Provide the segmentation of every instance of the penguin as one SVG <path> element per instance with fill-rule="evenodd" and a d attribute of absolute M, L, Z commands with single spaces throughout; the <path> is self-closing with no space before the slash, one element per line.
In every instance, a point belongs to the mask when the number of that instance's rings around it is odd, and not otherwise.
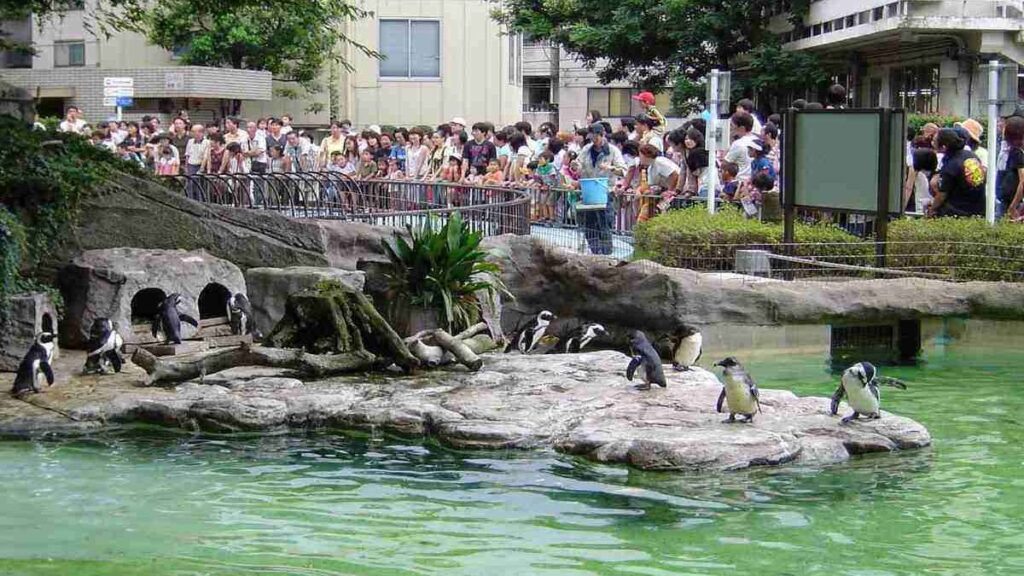
<path fill-rule="evenodd" d="M 745 423 L 753 422 L 754 414 L 761 411 L 759 400 L 759 392 L 755 382 L 735 357 L 728 357 L 714 364 L 724 369 L 724 386 L 717 401 L 716 412 L 722 413 L 723 403 L 727 401 L 729 416 L 725 423 L 735 423 L 735 415 L 740 414 L 746 416 Z"/>
<path fill-rule="evenodd" d="M 152 333 L 155 338 L 162 332 L 167 342 L 173 344 L 181 344 L 181 322 L 185 322 L 198 328 L 199 323 L 189 315 L 180 313 L 177 309 L 182 300 L 180 294 L 172 292 L 160 305 L 158 315 L 153 318 Z"/>
<path fill-rule="evenodd" d="M 878 377 L 876 367 L 869 362 L 860 362 L 846 369 L 841 378 L 841 382 L 831 399 L 830 414 L 834 416 L 838 414 L 839 403 L 845 395 L 849 406 L 854 410 L 852 414 L 842 419 L 841 423 L 846 424 L 859 418 L 862 414 L 871 419 L 877 419 L 881 417 L 880 410 L 880 402 L 879 383 L 905 390 L 907 385 L 894 378 Z"/>
<path fill-rule="evenodd" d="M 48 332 L 41 332 L 36 338 L 19 365 L 11 393 L 16 396 L 24 395 L 30 392 L 41 393 L 41 379 L 45 377 L 48 386 L 52 386 L 55 380 L 52 367 L 52 363 L 55 346 L 55 336 Z"/>
<path fill-rule="evenodd" d="M 566 354 L 576 353 L 580 352 L 595 339 L 600 336 L 606 336 L 608 333 L 602 324 L 592 323 L 578 326 L 567 335 L 567 340 L 564 349 Z"/>
<path fill-rule="evenodd" d="M 645 383 L 636 385 L 637 390 L 650 390 L 653 383 L 665 388 L 667 384 L 663 370 L 660 356 L 642 331 L 636 330 L 630 335 L 630 344 L 633 356 L 627 368 L 626 374 L 627 380 L 632 381 L 638 368 L 642 370 L 641 374 Z"/>
<path fill-rule="evenodd" d="M 687 326 L 671 337 L 672 347 L 672 357 L 674 370 L 682 372 L 687 371 L 699 360 L 702 354 L 702 333 L 696 328 Z"/>
<path fill-rule="evenodd" d="M 235 335 L 241 335 L 252 334 L 254 338 L 259 339 L 261 335 L 255 328 L 252 318 L 252 311 L 251 304 L 245 294 L 237 293 L 228 299 L 228 315 L 230 322 L 232 333 Z"/>
<path fill-rule="evenodd" d="M 543 310 L 537 316 L 534 322 L 521 331 L 516 342 L 516 346 L 519 351 L 524 354 L 530 353 L 537 347 L 549 327 L 551 322 L 558 318 L 553 313 L 547 310 Z"/>
<path fill-rule="evenodd" d="M 119 373 L 123 365 L 123 361 L 119 353 L 124 344 L 123 339 L 115 329 L 113 324 L 108 318 L 96 318 L 93 322 L 90 332 L 90 339 L 88 345 L 88 353 L 83 374 L 97 373 L 106 374 L 108 366 L 112 367 L 115 373 Z"/>

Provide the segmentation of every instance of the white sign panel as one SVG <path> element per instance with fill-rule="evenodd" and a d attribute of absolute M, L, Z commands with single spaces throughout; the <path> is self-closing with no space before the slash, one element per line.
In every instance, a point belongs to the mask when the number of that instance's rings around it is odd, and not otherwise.
<path fill-rule="evenodd" d="M 117 107 L 117 96 L 109 97 L 104 96 L 103 101 L 103 106 L 108 107 Z"/>
<path fill-rule="evenodd" d="M 165 74 L 165 90 L 172 91 L 177 91 L 184 90 L 185 86 L 184 78 L 184 74 L 180 72 L 170 72 Z"/>
<path fill-rule="evenodd" d="M 134 87 L 134 78 L 130 77 L 104 77 L 104 88 L 115 87 L 131 88 Z"/>
<path fill-rule="evenodd" d="M 123 97 L 130 97 L 134 96 L 134 87 L 114 87 L 104 87 L 103 94 L 105 98 L 122 96 Z"/>

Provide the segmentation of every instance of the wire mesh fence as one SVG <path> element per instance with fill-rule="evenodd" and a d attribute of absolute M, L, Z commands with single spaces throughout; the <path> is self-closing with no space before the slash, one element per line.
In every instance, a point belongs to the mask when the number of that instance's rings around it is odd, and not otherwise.
<path fill-rule="evenodd" d="M 191 199 L 206 203 L 275 212 L 294 218 L 338 219 L 390 226 L 418 225 L 435 217 L 442 219 L 457 211 L 471 228 L 487 235 L 512 234 L 529 234 L 530 196 L 525 192 L 509 188 L 444 183 L 391 180 L 356 180 L 335 171 L 277 174 L 204 174 L 168 177 L 173 186 Z"/>

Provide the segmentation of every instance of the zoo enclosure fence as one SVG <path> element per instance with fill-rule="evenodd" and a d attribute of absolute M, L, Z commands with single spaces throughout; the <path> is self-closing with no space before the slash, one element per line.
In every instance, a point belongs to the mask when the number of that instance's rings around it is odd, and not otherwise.
<path fill-rule="evenodd" d="M 166 177 L 173 187 L 191 199 L 205 203 L 257 210 L 264 210 L 295 218 L 334 219 L 390 226 L 421 225 L 433 217 L 443 219 L 458 212 L 472 230 L 479 231 L 488 236 L 504 234 L 529 234 L 530 196 L 525 192 L 505 187 L 493 187 L 434 182 L 422 182 L 391 180 L 355 180 L 343 174 L 334 172 L 307 172 L 303 173 L 245 174 L 203 174 Z"/>

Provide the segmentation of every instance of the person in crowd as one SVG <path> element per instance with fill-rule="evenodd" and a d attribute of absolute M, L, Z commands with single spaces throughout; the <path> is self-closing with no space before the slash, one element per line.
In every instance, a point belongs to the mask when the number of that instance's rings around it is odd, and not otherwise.
<path fill-rule="evenodd" d="M 133 157 L 133 160 L 144 165 L 144 155 L 146 151 L 145 143 L 139 127 L 138 123 L 132 121 L 127 123 L 127 134 L 121 143 Z"/>
<path fill-rule="evenodd" d="M 250 172 L 250 164 L 248 154 L 239 142 L 232 142 L 227 145 L 227 156 L 224 158 L 221 173 L 234 174 L 245 174 Z"/>
<path fill-rule="evenodd" d="M 428 164 L 425 173 L 424 179 L 429 180 L 438 180 L 441 176 L 441 172 L 445 167 L 447 159 L 450 155 L 446 144 L 447 138 L 442 130 L 435 130 L 431 136 L 431 151 L 428 160 Z"/>
<path fill-rule="evenodd" d="M 394 141 L 388 157 L 397 159 L 399 163 L 399 167 L 404 171 L 406 171 L 407 150 L 409 145 L 408 141 L 409 131 L 404 128 L 400 128 L 395 131 L 393 139 Z"/>
<path fill-rule="evenodd" d="M 281 147 L 282 152 L 287 145 L 287 134 L 283 132 L 283 124 L 278 118 L 270 118 L 268 121 L 268 125 L 267 134 L 265 138 L 266 145 L 268 149 L 275 146 Z"/>
<path fill-rule="evenodd" d="M 374 157 L 373 151 L 368 147 L 361 152 L 359 167 L 356 176 L 361 179 L 370 179 L 378 176 L 378 167 Z"/>
<path fill-rule="evenodd" d="M 650 129 L 661 138 L 663 137 L 667 128 L 667 121 L 663 114 L 657 109 L 655 97 L 652 92 L 644 91 L 633 96 L 632 99 L 640 103 L 643 107 L 643 115 L 651 120 Z"/>
<path fill-rule="evenodd" d="M 207 137 L 208 143 L 208 147 L 206 145 L 204 158 L 200 168 L 200 173 L 211 174 L 219 174 L 224 163 L 226 154 L 227 154 L 223 135 L 219 134 L 215 134 Z"/>
<path fill-rule="evenodd" d="M 569 152 L 573 152 L 577 154 L 580 152 L 587 142 L 588 132 L 586 128 L 581 128 L 575 130 L 572 134 L 571 140 L 567 146 Z"/>
<path fill-rule="evenodd" d="M 292 172 L 308 172 L 314 170 L 316 162 L 316 154 L 309 143 L 305 139 L 301 138 L 298 132 L 291 130 L 286 137 L 286 145 L 284 150 L 285 154 L 290 160 L 289 164 L 291 168 Z"/>
<path fill-rule="evenodd" d="M 756 108 L 752 100 L 744 98 L 737 102 L 735 109 L 735 113 L 742 113 L 750 116 L 752 122 L 752 126 L 748 133 L 759 136 L 762 135 L 763 125 L 756 113 Z"/>
<path fill-rule="evenodd" d="M 645 114 L 636 117 L 635 121 L 636 129 L 636 137 L 635 141 L 641 146 L 646 145 L 650 145 L 656 148 L 660 153 L 664 151 L 664 143 L 663 138 L 659 133 L 655 131 L 657 120 Z"/>
<path fill-rule="evenodd" d="M 185 168 L 185 174 L 191 176 L 199 173 L 209 144 L 205 134 L 205 127 L 201 124 L 194 124 L 191 128 L 191 134 L 186 144 L 184 154 L 182 156 Z"/>
<path fill-rule="evenodd" d="M 582 149 L 579 155 L 581 179 L 596 178 L 607 178 L 610 187 L 614 187 L 616 180 L 625 173 L 625 164 L 620 151 L 609 143 L 606 138 L 607 130 L 603 123 L 597 122 L 590 126 L 590 143 Z M 604 210 L 585 210 L 582 219 L 588 246 L 593 254 L 611 254 L 612 250 L 611 229 L 612 215 L 610 211 L 613 205 L 609 202 Z"/>
<path fill-rule="evenodd" d="M 537 158 L 537 167 L 534 172 L 534 181 L 538 184 L 542 200 L 539 215 L 540 223 L 549 223 L 554 222 L 557 207 L 560 197 L 561 177 L 559 172 L 554 165 L 554 154 L 549 150 L 544 150 Z"/>
<path fill-rule="evenodd" d="M 64 120 L 59 124 L 58 128 L 60 132 L 83 134 L 87 122 L 81 118 L 81 113 L 79 108 L 75 106 L 69 106 L 66 110 Z"/>
<path fill-rule="evenodd" d="M 1019 215 L 1020 211 L 1019 205 L 1024 197 L 1024 118 L 1017 116 L 1012 116 L 1006 119 L 1004 129 L 1004 139 L 1007 147 L 1005 172 L 1000 183 L 998 197 L 999 213 L 1014 216 Z"/>
<path fill-rule="evenodd" d="M 678 188 L 681 171 L 680 166 L 662 154 L 657 148 L 650 144 L 643 144 L 639 150 L 639 168 L 647 172 L 646 180 L 649 187 L 649 194 L 661 197 L 656 206 L 659 212 L 665 212 L 675 196 L 675 192 Z"/>
<path fill-rule="evenodd" d="M 774 184 L 777 178 L 777 173 L 774 165 L 771 161 L 769 157 L 770 148 L 763 139 L 747 139 L 747 144 L 748 154 L 751 159 L 751 178 L 759 174 L 765 174 L 773 185 L 769 190 L 774 188 Z"/>
<path fill-rule="evenodd" d="M 548 144 L 557 132 L 557 127 L 551 122 L 544 122 L 538 127 L 537 132 L 538 137 L 537 144 L 537 148 L 542 151 L 548 148 Z"/>
<path fill-rule="evenodd" d="M 603 120 L 602 116 L 600 112 L 592 109 L 586 114 L 585 119 L 586 126 L 582 129 L 587 130 L 589 135 L 589 127 L 596 123 L 600 122 Z M 606 129 L 606 133 L 611 131 Z"/>
<path fill-rule="evenodd" d="M 280 120 L 282 125 L 281 129 L 281 133 L 286 135 L 293 131 L 292 123 L 293 119 L 292 114 L 283 114 Z"/>
<path fill-rule="evenodd" d="M 806 110 L 820 110 L 824 109 L 824 105 L 819 102 L 808 102 L 805 107 Z"/>
<path fill-rule="evenodd" d="M 733 138 L 732 144 L 725 156 L 725 161 L 735 163 L 739 169 L 738 177 L 740 181 L 749 181 L 751 174 L 751 160 L 746 143 L 751 140 L 754 127 L 754 119 L 749 113 L 738 111 L 732 115 L 730 122 L 731 133 Z"/>
<path fill-rule="evenodd" d="M 423 177 L 428 166 L 429 149 L 423 142 L 425 135 L 420 127 L 413 127 L 408 134 L 409 142 L 406 152 L 405 169 L 404 171 L 407 178 L 411 180 L 418 180 Z"/>
<path fill-rule="evenodd" d="M 932 201 L 931 184 L 931 179 L 938 169 L 938 158 L 934 150 L 930 147 L 919 147 L 913 150 L 912 159 L 912 167 L 914 175 L 913 197 L 904 196 L 904 206 L 918 214 L 926 214 Z"/>
<path fill-rule="evenodd" d="M 180 117 L 175 117 L 171 125 L 170 140 L 171 144 L 175 149 L 177 153 L 177 157 L 182 160 L 185 156 L 186 148 L 188 141 L 191 137 L 188 129 L 186 120 Z"/>
<path fill-rule="evenodd" d="M 683 184 L 683 195 L 689 197 L 706 195 L 706 186 L 704 180 L 709 164 L 709 154 L 705 147 L 704 134 L 691 126 L 686 132 L 684 140 L 686 175 L 686 180 Z"/>
<path fill-rule="evenodd" d="M 246 133 L 248 137 L 249 145 L 249 150 L 246 154 L 249 164 L 249 169 L 252 173 L 261 174 L 266 172 L 268 160 L 266 137 L 266 133 L 259 130 L 257 122 L 250 121 L 246 123 Z"/>
<path fill-rule="evenodd" d="M 634 117 L 626 117 L 620 119 L 620 130 L 626 133 L 628 140 L 637 140 L 638 136 L 636 130 L 636 122 Z"/>
<path fill-rule="evenodd" d="M 512 162 L 514 155 L 513 150 L 509 142 L 509 135 L 507 131 L 502 130 L 495 133 L 494 138 L 494 143 L 496 147 L 496 158 L 503 175 L 508 173 L 509 167 Z"/>
<path fill-rule="evenodd" d="M 461 178 L 461 172 L 462 160 L 461 156 L 454 154 L 449 156 L 448 161 L 441 173 L 440 177 L 440 181 L 445 182 L 458 182 Z"/>
<path fill-rule="evenodd" d="M 495 158 L 488 161 L 487 170 L 482 184 L 490 186 L 498 186 L 502 184 L 504 180 L 504 177 L 499 160 Z"/>
<path fill-rule="evenodd" d="M 387 160 L 391 158 L 391 154 L 394 148 L 393 133 L 389 133 L 385 131 L 384 133 L 380 135 L 380 148 L 376 156 L 376 159 L 383 159 Z"/>
<path fill-rule="evenodd" d="M 826 109 L 845 109 L 847 104 L 847 91 L 845 87 L 839 84 L 834 84 L 827 90 L 826 101 Z"/>
<path fill-rule="evenodd" d="M 155 173 L 160 176 L 177 176 L 179 173 L 180 161 L 172 143 L 170 138 L 165 134 L 160 140 L 157 150 L 155 165 Z"/>
<path fill-rule="evenodd" d="M 938 174 L 938 190 L 929 209 L 929 216 L 982 216 L 985 211 L 984 187 L 985 183 L 985 171 L 978 157 L 966 147 L 966 141 L 953 129 L 944 128 L 939 131 L 936 140 L 938 151 L 944 154 L 944 160 Z"/>
<path fill-rule="evenodd" d="M 279 145 L 272 145 L 269 149 L 269 156 L 267 172 L 273 174 L 291 173 L 290 158 L 285 155 L 283 146 Z"/>
<path fill-rule="evenodd" d="M 565 146 L 565 142 L 557 134 L 550 139 L 546 148 L 549 151 L 554 155 L 553 165 L 555 166 L 556 171 L 560 171 L 564 164 L 567 151 Z"/>
<path fill-rule="evenodd" d="M 239 144 L 240 151 L 247 155 L 250 151 L 251 145 L 248 133 L 240 128 L 241 121 L 233 116 L 225 119 L 224 124 L 225 128 L 224 133 L 224 140 L 227 145 L 234 143 Z"/>
<path fill-rule="evenodd" d="M 720 167 L 721 197 L 724 201 L 733 202 L 739 202 L 737 197 L 740 183 L 738 179 L 739 167 L 737 164 L 729 161 L 723 161 Z"/>
<path fill-rule="evenodd" d="M 511 135 L 509 143 L 511 149 L 515 151 L 515 155 L 510 169 L 509 180 L 513 182 L 522 182 L 526 173 L 526 169 L 528 165 L 532 160 L 534 155 L 533 151 L 527 143 L 526 137 L 523 133 L 516 131 Z"/>
<path fill-rule="evenodd" d="M 490 160 L 497 158 L 497 149 L 494 143 L 486 140 L 487 130 L 486 124 L 478 122 L 472 126 L 472 140 L 465 145 L 462 154 L 463 159 L 462 168 L 462 173 L 463 177 L 469 174 L 471 167 L 475 167 L 481 175 L 485 172 Z"/>
<path fill-rule="evenodd" d="M 989 151 L 982 146 L 982 139 L 984 132 L 984 128 L 981 123 L 976 120 L 968 118 L 962 122 L 958 122 L 954 124 L 954 129 L 958 131 L 959 135 L 966 141 L 969 148 L 978 158 L 984 168 L 988 171 L 989 161 Z"/>
<path fill-rule="evenodd" d="M 525 137 L 527 146 L 529 147 L 534 158 L 535 158 L 544 150 L 539 145 L 537 141 L 533 139 L 533 129 L 532 124 L 526 121 L 521 121 L 514 124 L 514 126 L 516 131 L 520 133 Z"/>
<path fill-rule="evenodd" d="M 385 158 L 380 159 L 385 162 L 385 170 L 387 175 L 387 179 L 394 180 L 402 180 L 406 178 L 406 176 L 402 170 L 397 158 L 389 158 L 383 159 Z M 381 168 L 379 164 L 377 168 Z"/>
<path fill-rule="evenodd" d="M 318 161 L 319 167 L 325 167 L 333 163 L 334 153 L 337 152 L 343 156 L 345 152 L 346 144 L 346 138 L 342 132 L 341 123 L 335 120 L 330 122 L 329 135 L 321 142 L 320 149 L 320 155 Z"/>

